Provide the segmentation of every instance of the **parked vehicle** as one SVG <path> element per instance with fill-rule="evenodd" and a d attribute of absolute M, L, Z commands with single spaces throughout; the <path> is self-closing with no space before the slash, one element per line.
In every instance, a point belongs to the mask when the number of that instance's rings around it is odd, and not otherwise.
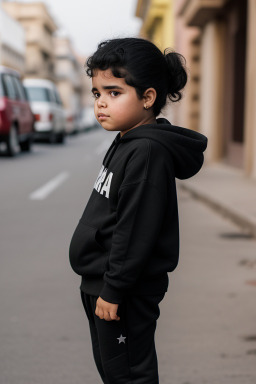
<path fill-rule="evenodd" d="M 58 91 L 54 83 L 48 80 L 42 79 L 25 79 L 23 83 L 25 87 L 35 119 L 35 139 L 47 138 L 52 143 L 57 142 L 62 143 L 65 141 L 66 129 L 66 124 L 65 111 Z"/>
<path fill-rule="evenodd" d="M 94 113 L 94 107 L 88 106 L 82 110 L 80 118 L 80 130 L 84 131 L 89 130 L 93 128 L 100 127 L 100 125 L 97 120 Z"/>
<path fill-rule="evenodd" d="M 70 135 L 75 133 L 75 124 L 74 117 L 72 111 L 68 110 L 65 111 L 66 121 L 66 130 L 67 134 L 69 134 Z"/>
<path fill-rule="evenodd" d="M 25 151 L 30 151 L 33 138 L 33 134 L 34 118 L 23 86 L 21 82 L 19 73 L 9 68 L 0 65 L 0 142 L 5 142 L 7 147 L 7 152 L 9 156 L 15 156 L 20 150 Z"/>
<path fill-rule="evenodd" d="M 76 134 L 82 131 L 83 131 L 82 120 L 82 112 L 80 111 L 74 111 L 66 110 L 66 114 L 67 132 L 70 134 Z"/>

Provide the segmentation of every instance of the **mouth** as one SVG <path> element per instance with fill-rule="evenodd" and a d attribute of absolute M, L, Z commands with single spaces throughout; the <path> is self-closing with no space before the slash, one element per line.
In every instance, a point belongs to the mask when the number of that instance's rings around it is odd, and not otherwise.
<path fill-rule="evenodd" d="M 102 113 L 98 113 L 97 117 L 98 115 L 98 119 L 102 120 L 107 118 L 110 117 Z"/>

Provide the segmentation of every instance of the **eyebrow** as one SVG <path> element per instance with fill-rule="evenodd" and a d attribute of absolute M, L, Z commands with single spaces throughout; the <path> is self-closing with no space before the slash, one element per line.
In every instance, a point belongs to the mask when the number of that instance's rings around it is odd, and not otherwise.
<path fill-rule="evenodd" d="M 105 90 L 107 90 L 118 89 L 123 90 L 123 88 L 119 86 L 115 85 L 108 85 L 110 86 L 105 86 L 101 87 Z M 94 88 L 91 89 L 91 92 L 98 91 L 98 89 L 94 87 Z"/>

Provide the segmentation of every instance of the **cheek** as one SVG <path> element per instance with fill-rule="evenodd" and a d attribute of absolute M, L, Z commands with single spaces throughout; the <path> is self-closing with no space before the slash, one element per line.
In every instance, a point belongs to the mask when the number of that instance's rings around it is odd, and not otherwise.
<path fill-rule="evenodd" d="M 114 114 L 116 119 L 122 118 L 122 117 L 125 113 L 127 110 L 128 104 L 127 106 L 127 101 L 125 99 L 121 100 L 121 97 L 120 99 L 115 101 L 110 107 L 110 113 Z"/>
<path fill-rule="evenodd" d="M 94 110 L 95 118 L 97 115 L 97 106 L 95 101 L 94 103 Z"/>
<path fill-rule="evenodd" d="M 140 113 L 143 108 L 140 104 L 140 101 L 135 98 L 134 98 L 128 97 L 130 98 L 124 98 L 118 103 L 114 106 L 116 118 L 117 117 L 123 118 L 124 116 L 128 116 L 132 114 L 135 114 Z"/>

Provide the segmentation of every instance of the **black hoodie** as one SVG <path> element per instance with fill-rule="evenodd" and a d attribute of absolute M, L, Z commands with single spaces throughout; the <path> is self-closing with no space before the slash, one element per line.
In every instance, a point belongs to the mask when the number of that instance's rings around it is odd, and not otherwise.
<path fill-rule="evenodd" d="M 70 249 L 70 263 L 75 272 L 82 276 L 81 289 L 86 293 L 98 296 L 109 302 L 116 303 L 121 303 L 125 295 L 132 294 L 162 294 L 168 289 L 168 277 L 167 273 L 172 271 L 177 267 L 179 252 L 179 225 L 175 178 L 184 179 L 190 178 L 198 172 L 202 166 L 204 159 L 203 153 L 207 146 L 207 138 L 200 133 L 187 129 L 171 125 L 166 119 L 157 119 L 157 124 L 142 125 L 129 131 L 122 137 L 118 134 L 105 155 L 102 167 L 94 185 L 92 193 L 71 240 Z"/>

